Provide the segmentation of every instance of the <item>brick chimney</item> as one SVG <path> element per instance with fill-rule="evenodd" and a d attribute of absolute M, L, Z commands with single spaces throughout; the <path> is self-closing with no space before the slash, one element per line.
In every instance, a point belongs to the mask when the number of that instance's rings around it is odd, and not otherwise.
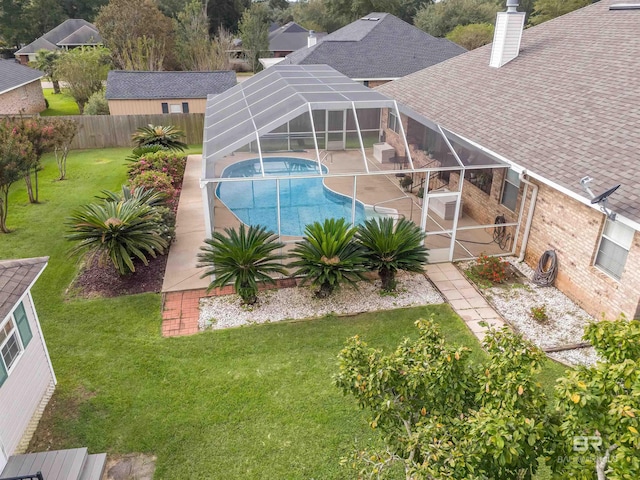
<path fill-rule="evenodd" d="M 495 29 L 490 61 L 490 66 L 497 68 L 501 67 L 518 56 L 526 12 L 517 12 L 518 0 L 507 0 L 506 4 L 507 8 L 507 12 L 498 12 L 497 16 Z"/>
<path fill-rule="evenodd" d="M 308 41 L 307 46 L 310 47 L 316 44 L 317 42 L 317 38 L 314 30 L 309 30 Z"/>

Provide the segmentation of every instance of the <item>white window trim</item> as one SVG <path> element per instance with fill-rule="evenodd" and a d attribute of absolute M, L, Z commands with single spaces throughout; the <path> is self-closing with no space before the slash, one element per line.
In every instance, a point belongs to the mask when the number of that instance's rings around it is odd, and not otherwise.
<path fill-rule="evenodd" d="M 16 308 L 14 308 L 12 312 L 0 323 L 0 330 L 4 328 L 7 323 L 11 320 L 13 323 L 13 332 L 0 346 L 0 351 L 6 344 L 8 340 L 11 336 L 15 335 L 17 339 L 17 343 L 20 351 L 10 367 L 8 368 L 1 353 L 0 354 L 0 361 L 3 362 L 4 367 L 7 373 L 8 378 L 11 374 L 11 373 L 16 367 L 19 363 L 25 351 L 21 336 L 17 326 L 17 322 L 14 315 Z M 16 306 L 20 304 L 20 301 Z"/>
<path fill-rule="evenodd" d="M 630 251 L 636 231 L 634 231 L 628 248 L 615 239 L 606 235 L 605 233 L 607 222 L 612 221 L 605 217 L 605 220 L 602 229 L 599 236 L 599 240 L 596 247 L 595 254 L 593 258 L 593 266 L 601 272 L 616 282 L 621 283 L 622 278 L 624 271 L 626 267 L 626 259 L 625 261 L 625 265 L 623 266 L 623 270 L 620 274 L 619 278 L 614 276 L 613 274 L 607 271 L 603 268 L 597 263 L 598 256 L 602 242 L 603 238 L 626 250 L 628 255 Z M 622 224 L 626 229 L 635 230 L 624 224 Z"/>
<path fill-rule="evenodd" d="M 512 212 L 516 212 L 518 204 L 517 199 L 518 194 L 519 196 L 520 190 L 520 181 L 518 178 L 518 183 L 517 185 L 508 180 L 508 175 L 509 171 L 513 171 L 516 173 L 513 169 L 510 168 L 505 170 L 505 172 L 502 184 L 502 188 L 500 193 L 500 197 L 499 204 L 503 206 Z M 509 208 L 503 201 L 505 189 L 507 183 L 515 188 L 517 192 L 516 195 L 516 201 L 513 209 Z"/>

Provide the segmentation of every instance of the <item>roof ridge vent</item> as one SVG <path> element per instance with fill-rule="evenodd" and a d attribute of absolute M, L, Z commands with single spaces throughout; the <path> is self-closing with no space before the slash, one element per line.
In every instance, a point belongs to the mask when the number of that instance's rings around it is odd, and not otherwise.
<path fill-rule="evenodd" d="M 361 20 L 370 21 L 378 21 L 381 19 L 378 17 L 362 17 Z"/>
<path fill-rule="evenodd" d="M 640 10 L 640 2 L 635 2 L 637 3 L 616 3 L 612 4 L 609 6 L 609 10 Z"/>

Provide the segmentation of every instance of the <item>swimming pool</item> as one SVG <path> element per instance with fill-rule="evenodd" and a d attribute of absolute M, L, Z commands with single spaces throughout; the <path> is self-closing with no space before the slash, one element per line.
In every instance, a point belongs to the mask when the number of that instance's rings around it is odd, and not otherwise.
<path fill-rule="evenodd" d="M 305 159 L 286 157 L 270 157 L 263 159 L 266 176 L 280 176 L 280 214 L 281 235 L 294 236 L 303 236 L 306 225 L 317 221 L 321 222 L 328 218 L 344 218 L 350 222 L 352 211 L 352 198 L 332 191 L 324 186 L 322 178 L 287 179 L 286 177 L 303 174 L 319 174 L 317 162 Z M 216 194 L 220 199 L 245 225 L 262 225 L 277 233 L 278 229 L 276 184 L 275 180 L 251 180 L 236 182 L 222 182 L 217 187 Z M 260 162 L 257 158 L 239 162 L 225 168 L 222 174 L 222 178 L 253 177 L 260 177 Z M 362 223 L 366 217 L 364 204 L 356 200 L 356 223 Z"/>

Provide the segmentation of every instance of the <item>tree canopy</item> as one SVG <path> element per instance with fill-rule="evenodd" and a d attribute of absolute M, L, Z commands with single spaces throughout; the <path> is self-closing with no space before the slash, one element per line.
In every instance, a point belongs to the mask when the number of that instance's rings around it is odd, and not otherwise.
<path fill-rule="evenodd" d="M 84 106 L 93 93 L 100 91 L 103 87 L 103 83 L 106 79 L 111 66 L 110 61 L 110 54 L 109 50 L 103 47 L 82 47 L 69 50 L 60 55 L 57 64 L 56 72 L 60 80 L 66 83 L 65 88 L 74 99 L 78 105 L 80 112 L 83 112 Z"/>
<path fill-rule="evenodd" d="M 174 48 L 173 31 L 173 22 L 159 10 L 155 3 L 150 0 L 111 0 L 107 5 L 102 7 L 96 19 L 95 24 L 103 39 L 105 44 L 111 51 L 114 63 L 117 68 L 131 70 L 155 70 L 172 69 L 174 64 L 173 53 Z"/>
<path fill-rule="evenodd" d="M 269 27 L 269 20 L 266 6 L 261 3 L 253 3 L 251 7 L 244 12 L 239 27 L 239 33 L 242 40 L 242 47 L 248 58 L 254 72 L 258 71 L 260 65 L 258 60 L 261 55 L 268 53 L 269 49 L 268 33 Z"/>

